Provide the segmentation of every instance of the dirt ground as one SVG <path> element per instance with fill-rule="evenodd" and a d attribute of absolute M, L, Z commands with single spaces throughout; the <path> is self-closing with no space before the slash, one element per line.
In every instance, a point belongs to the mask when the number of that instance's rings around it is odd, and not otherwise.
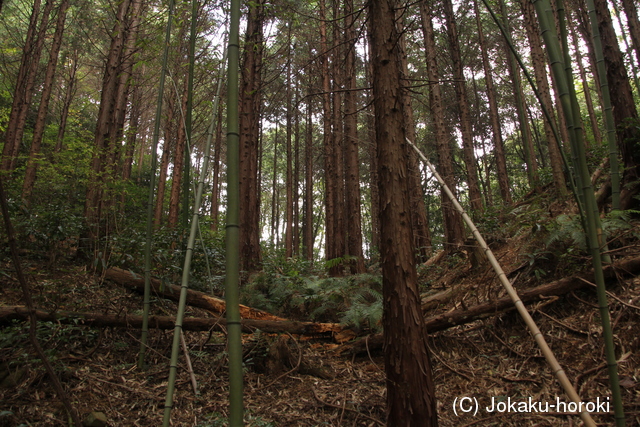
<path fill-rule="evenodd" d="M 515 404 L 527 401 L 554 404 L 568 401 L 516 312 L 508 312 L 432 334 L 429 338 L 441 426 L 562 426 L 581 425 L 581 421 L 562 407 L 534 413 Z M 367 353 L 354 356 L 342 351 L 336 343 L 296 337 L 268 335 L 258 331 L 244 336 L 244 399 L 247 426 L 385 426 L 385 388 L 383 354 L 373 347 Z M 93 411 L 105 412 L 109 426 L 158 426 L 162 423 L 173 331 L 151 331 L 146 371 L 136 369 L 140 331 L 40 323 L 38 334 L 77 410 L 83 417 Z M 611 402 L 595 290 L 589 286 L 566 296 L 543 300 L 528 307 L 563 368 L 585 402 Z M 26 323 L 0 325 L 0 426 L 55 426 L 71 424 L 28 340 Z M 185 336 L 198 393 L 194 392 L 185 357 L 181 355 L 172 421 L 173 426 L 226 426 L 228 390 L 225 337 L 223 333 L 187 332 Z M 54 268 L 27 261 L 25 268 L 37 306 L 47 311 L 64 310 L 134 315 L 141 313 L 141 296 L 107 281 L 80 266 L 71 264 Z M 611 320 L 614 326 L 621 387 L 628 426 L 640 424 L 640 276 L 609 283 Z M 433 292 L 454 286 L 458 291 L 455 298 L 425 316 L 467 306 L 502 295 L 494 274 L 483 267 L 472 268 L 465 263 L 451 261 L 449 267 L 421 271 L 423 281 L 428 279 Z M 526 287 L 555 278 L 553 274 L 538 278 L 534 267 L 550 260 L 529 261 L 509 250 L 516 242 L 504 242 L 495 251 L 507 271 L 521 270 L 516 275 L 516 287 Z M 22 303 L 18 284 L 11 276 L 11 265 L 1 266 L 0 305 L 18 305 Z M 291 354 L 280 371 L 270 368 L 270 349 L 280 339 Z M 154 314 L 172 315 L 177 311 L 173 302 L 154 300 Z M 613 425 L 613 406 L 609 404 L 608 413 L 593 415 L 599 425 Z M 547 268 L 558 277 L 568 273 L 560 262 Z M 188 309 L 187 316 L 209 316 L 200 309 Z M 469 409 L 478 402 L 478 412 L 463 413 L 462 409 Z M 636 256 L 637 248 L 619 256 Z M 506 411 L 489 411 L 494 403 Z"/>

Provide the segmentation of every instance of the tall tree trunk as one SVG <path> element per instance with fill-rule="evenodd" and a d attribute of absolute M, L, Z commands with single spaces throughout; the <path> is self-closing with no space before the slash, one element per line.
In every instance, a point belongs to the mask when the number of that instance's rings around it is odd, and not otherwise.
<path fill-rule="evenodd" d="M 344 69 L 343 64 L 345 56 L 343 41 L 343 32 L 340 24 L 342 20 L 337 18 L 340 17 L 339 0 L 331 0 L 332 4 L 333 19 L 332 56 L 331 71 L 333 75 L 332 86 L 332 99 L 333 103 L 332 114 L 332 156 L 330 160 L 334 165 L 333 195 L 334 199 L 334 226 L 333 231 L 327 230 L 335 248 L 334 258 L 343 258 L 347 253 L 345 209 L 345 189 L 344 185 L 345 179 L 344 155 L 345 143 L 344 123 L 342 112 L 342 106 L 344 79 Z M 333 276 L 343 275 L 344 269 L 343 264 L 336 264 L 329 269 L 329 274 Z"/>
<path fill-rule="evenodd" d="M 370 142 L 367 147 L 367 151 L 369 156 L 369 182 L 371 210 L 370 219 L 371 217 L 371 238 L 370 245 L 372 254 L 379 253 L 380 241 L 379 213 L 380 209 L 380 204 L 378 186 L 378 168 L 376 152 L 375 135 L 375 116 L 371 107 L 367 110 L 366 121 L 368 132 L 367 137 Z M 373 73 L 371 60 L 365 60 L 368 86 L 372 87 Z M 373 98 L 369 90 L 368 95 L 367 104 L 373 106 Z M 370 57 L 370 52 L 371 48 L 370 37 L 367 37 L 367 46 Z"/>
<path fill-rule="evenodd" d="M 417 154 L 412 148 L 407 146 L 408 182 L 411 207 L 410 211 L 413 231 L 414 231 L 414 244 L 416 248 L 418 256 L 418 262 L 426 262 L 431 253 L 431 238 L 427 216 L 419 164 Z M 405 121 L 407 128 L 406 135 L 409 140 L 415 143 L 416 138 L 414 114 L 411 97 L 409 91 L 402 91 L 404 106 Z M 401 60 L 402 72 L 405 77 L 409 75 L 406 47 L 406 41 L 403 33 L 399 32 L 401 35 L 399 42 L 399 49 L 401 49 Z M 397 10 L 397 24 L 401 29 L 404 25 L 401 16 L 402 10 Z"/>
<path fill-rule="evenodd" d="M 117 78 L 117 88 L 114 102 L 113 121 L 108 138 L 110 145 L 110 150 L 111 158 L 110 163 L 111 169 L 111 175 L 114 180 L 122 175 L 122 140 L 124 136 L 124 127 L 126 119 L 129 96 L 132 84 L 131 80 L 135 63 L 135 58 L 136 48 L 142 15 L 142 0 L 130 0 L 129 10 L 125 27 L 125 33 L 121 56 L 121 63 Z"/>
<path fill-rule="evenodd" d="M 357 127 L 356 82 L 356 35 L 354 17 L 353 13 L 354 9 L 353 0 L 346 0 L 344 4 L 345 24 L 345 43 L 346 47 L 345 64 L 344 122 L 345 144 L 345 215 L 347 226 L 347 250 L 349 255 L 356 258 L 350 265 L 352 274 L 364 273 L 365 269 L 363 254 L 362 241 L 360 199 L 359 153 Z"/>
<path fill-rule="evenodd" d="M 140 120 L 142 112 L 142 98 L 140 85 L 137 83 L 133 83 L 133 86 L 131 100 L 131 107 L 129 115 L 129 126 L 127 131 L 127 135 L 125 149 L 125 155 L 123 160 L 122 177 L 123 181 L 128 181 L 131 177 L 133 161 L 140 124 Z"/>
<path fill-rule="evenodd" d="M 410 198 L 408 193 L 406 161 L 404 148 L 406 136 L 403 109 L 400 50 L 397 43 L 399 36 L 395 22 L 396 0 L 371 0 L 369 4 L 370 31 L 372 44 L 373 86 L 376 121 L 376 132 L 381 208 L 380 212 L 384 310 L 383 316 L 385 364 L 387 391 L 387 424 L 395 426 L 438 426 L 437 409 L 424 320 L 420 307 L 420 297 L 418 289 L 410 215 Z"/>
<path fill-rule="evenodd" d="M 272 195 L 271 204 L 271 245 L 275 247 L 277 246 L 278 236 L 277 238 L 279 232 L 277 223 L 278 213 L 278 191 L 277 184 L 278 180 L 277 178 L 278 156 L 278 131 L 279 127 L 276 122 L 273 147 L 273 167 L 272 182 L 271 197 Z"/>
<path fill-rule="evenodd" d="M 88 237 L 91 245 L 100 232 L 98 226 L 102 217 L 103 194 L 105 185 L 111 175 L 110 172 L 114 165 L 108 163 L 113 160 L 113 153 L 116 142 L 109 138 L 113 135 L 112 131 L 115 125 L 115 117 L 116 101 L 121 91 L 125 89 L 119 86 L 119 76 L 122 71 L 122 55 L 125 42 L 127 16 L 130 3 L 130 0 L 123 0 L 119 6 L 116 17 L 116 22 L 112 31 L 112 39 L 106 62 L 102 85 L 101 98 L 95 133 L 93 153 L 91 164 L 91 174 L 87 188 L 85 206 L 85 217 L 88 227 Z"/>
<path fill-rule="evenodd" d="M 181 112 L 186 111 L 187 103 L 187 88 L 188 76 L 185 76 L 182 96 L 180 102 L 181 107 L 176 115 L 179 119 L 177 122 L 177 132 L 175 148 L 173 155 L 173 160 L 172 183 L 170 192 L 169 211 L 167 223 L 169 227 L 174 228 L 178 225 L 180 209 L 180 198 L 182 186 L 183 172 L 185 165 L 186 137 L 186 132 L 183 119 Z"/>
<path fill-rule="evenodd" d="M 75 95 L 77 86 L 77 79 L 76 75 L 79 67 L 78 56 L 78 49 L 74 49 L 71 55 L 69 70 L 68 69 L 69 76 L 65 83 L 65 97 L 61 109 L 58 130 L 54 152 L 58 153 L 62 150 L 71 103 Z"/>
<path fill-rule="evenodd" d="M 640 136 L 640 132 L 636 127 L 629 124 L 629 120 L 637 120 L 638 116 L 635 105 L 632 91 L 622 55 L 620 51 L 606 0 L 595 0 L 595 6 L 598 19 L 598 26 L 601 36 L 608 81 L 611 94 L 611 99 L 615 124 L 617 129 L 617 138 L 625 168 L 623 179 L 620 204 L 622 210 L 637 206 L 637 201 L 634 202 L 634 196 L 640 192 L 640 186 L 637 182 L 640 178 L 640 151 L 635 147 Z"/>
<path fill-rule="evenodd" d="M 420 5 L 420 9 L 425 48 L 427 72 L 428 79 L 431 83 L 430 88 L 430 110 L 432 115 L 434 136 L 437 144 L 438 162 L 438 170 L 443 179 L 453 192 L 456 188 L 454 167 L 450 143 L 450 134 L 446 127 L 437 60 L 436 56 L 437 50 L 432 21 L 432 12 L 427 1 L 422 1 Z M 459 245 L 463 244 L 465 233 L 461 215 L 456 211 L 448 197 L 442 191 L 441 195 L 445 241 L 445 251 L 455 250 Z"/>
<path fill-rule="evenodd" d="M 529 0 L 521 0 L 525 26 L 531 50 L 531 58 L 534 70 L 536 85 L 541 97 L 544 107 L 554 119 L 554 114 L 553 105 L 547 75 L 545 55 L 542 48 L 542 43 L 533 6 Z M 563 197 L 566 193 L 566 182 L 563 170 L 563 162 L 559 147 L 559 141 L 556 140 L 551 124 L 546 119 L 543 121 L 546 139 L 548 146 L 549 158 L 552 172 L 554 187 L 558 194 Z"/>
<path fill-rule="evenodd" d="M 566 3 L 570 10 L 574 10 L 575 22 L 575 26 L 581 35 L 583 42 L 587 48 L 591 73 L 595 81 L 594 83 L 598 96 L 599 104 L 604 111 L 602 91 L 595 52 L 589 17 L 588 9 L 584 0 L 571 0 Z"/>
<path fill-rule="evenodd" d="M 289 62 L 287 66 L 287 81 L 286 96 L 287 100 L 286 123 L 286 203 L 285 242 L 285 257 L 290 259 L 293 255 L 293 223 L 294 203 L 293 188 L 294 184 L 293 179 L 293 162 L 292 139 L 292 119 L 293 111 L 292 104 L 291 81 L 291 54 L 289 51 Z"/>
<path fill-rule="evenodd" d="M 154 211 L 154 220 L 153 225 L 156 227 L 160 227 L 162 223 L 164 212 L 164 204 L 166 188 L 166 182 L 168 174 L 168 168 L 170 161 L 170 154 L 175 143 L 173 134 L 174 110 L 173 104 L 175 103 L 172 96 L 169 96 L 166 103 L 167 105 L 167 118 L 165 124 L 164 139 L 159 173 Z"/>
<path fill-rule="evenodd" d="M 211 203 L 211 231 L 217 231 L 219 223 L 219 212 L 220 180 L 220 170 L 222 143 L 222 119 L 223 103 L 219 103 L 216 126 L 214 155 Z"/>
<path fill-rule="evenodd" d="M 294 159 L 293 182 L 293 225 L 292 229 L 293 235 L 293 257 L 299 257 L 300 253 L 300 208 L 299 204 L 300 200 L 299 188 L 300 184 L 300 114 L 299 110 L 295 107 L 294 112 Z M 296 85 L 295 100 L 295 105 L 298 105 L 300 100 L 300 90 L 298 85 Z"/>
<path fill-rule="evenodd" d="M 40 0 L 36 0 L 33 7 L 20 66 L 17 79 L 12 106 L 5 136 L 5 140 L 0 167 L 0 171 L 14 171 L 25 128 L 27 115 L 34 92 L 34 86 L 40 58 L 43 47 L 50 14 L 54 4 L 53 0 L 46 1 L 39 28 L 37 24 L 41 2 Z"/>
<path fill-rule="evenodd" d="M 473 134 L 469 102 L 466 89 L 466 79 L 465 79 L 459 43 L 458 32 L 451 0 L 444 0 L 444 13 L 446 18 L 450 52 L 452 58 L 456 93 L 458 103 L 460 118 L 460 128 L 462 136 L 464 160 L 467 174 L 467 182 L 469 189 L 469 196 L 472 212 L 472 216 L 477 219 L 482 213 L 484 209 L 479 184 L 473 142 Z"/>
<path fill-rule="evenodd" d="M 632 46 L 635 51 L 636 56 L 639 67 L 640 65 L 640 21 L 638 17 L 637 3 L 632 0 L 622 0 L 622 4 L 627 20 L 627 24 L 629 29 L 630 37 L 632 42 Z"/>
<path fill-rule="evenodd" d="M 539 182 L 538 167 L 533 146 L 527 115 L 525 101 L 521 81 L 520 72 L 517 64 L 512 52 L 505 43 L 504 48 L 506 52 L 508 70 L 513 86 L 515 102 L 515 106 L 517 111 L 519 127 L 524 154 L 524 158 L 527 169 L 527 175 L 530 187 L 537 190 L 539 189 Z M 500 0 L 500 4 L 503 22 L 507 34 L 511 34 L 511 30 L 504 0 Z"/>
<path fill-rule="evenodd" d="M 334 147 L 332 136 L 334 130 L 332 129 L 333 119 L 331 107 L 331 85 L 329 71 L 329 56 L 326 23 L 326 7 L 325 0 L 320 0 L 320 48 L 321 52 L 320 61 L 320 71 L 322 78 L 323 131 L 323 148 L 325 192 L 325 256 L 327 260 L 333 259 L 339 257 L 334 232 L 336 225 L 336 212 L 338 208 L 335 206 L 336 170 L 336 166 L 334 162 L 335 157 L 333 153 Z"/>
<path fill-rule="evenodd" d="M 578 38 L 576 34 L 575 25 L 569 12 L 568 16 L 567 23 L 572 40 L 575 54 L 583 89 L 583 93 L 589 116 L 593 137 L 595 141 L 598 145 L 603 143 L 602 136 L 600 130 L 596 113 L 594 107 L 586 71 L 582 61 L 582 55 L 579 49 L 579 45 Z M 562 127 L 566 129 L 566 125 Z"/>
<path fill-rule="evenodd" d="M 22 194 L 23 201 L 28 205 L 30 204 L 31 196 L 36 177 L 37 164 L 40 158 L 40 150 L 46 124 L 46 120 L 49 110 L 49 104 L 51 96 L 56 68 L 64 31 L 67 11 L 69 4 L 69 0 L 62 0 L 58 8 L 58 16 L 49 56 L 40 102 L 33 134 L 29 158 L 23 183 Z"/>
<path fill-rule="evenodd" d="M 258 154 L 260 126 L 261 71 L 262 67 L 264 38 L 263 33 L 264 9 L 265 0 L 258 0 L 250 4 L 247 22 L 240 91 L 240 137 L 239 141 L 240 157 L 240 204 L 243 208 L 240 212 L 239 224 L 240 228 L 240 247 L 241 269 L 247 271 L 256 271 L 261 262 L 259 222 L 260 214 L 258 170 Z"/>
<path fill-rule="evenodd" d="M 306 261 L 313 261 L 314 238 L 313 223 L 314 225 L 313 216 L 314 193 L 313 182 L 313 141 L 312 100 L 309 96 L 307 99 L 307 111 L 305 135 L 305 194 L 304 198 L 303 237 L 303 256 Z M 312 76 L 309 74 L 309 92 L 312 92 Z"/>
<path fill-rule="evenodd" d="M 631 67 L 630 71 L 633 78 L 636 91 L 640 94 L 640 81 L 637 67 L 633 57 L 633 39 L 630 46 L 629 41 L 627 35 L 627 31 L 625 31 L 625 26 L 622 20 L 618 5 L 615 0 L 613 0 L 612 3 L 613 9 L 616 16 L 618 26 L 621 30 L 621 33 L 625 48 L 625 55 L 628 56 L 629 63 Z M 638 22 L 633 23 L 629 21 L 627 27 L 631 33 L 633 25 L 639 25 Z M 640 58 L 640 52 L 639 54 L 638 58 Z M 637 15 L 635 20 L 637 21 Z"/>
<path fill-rule="evenodd" d="M 506 159 L 500 121 L 496 91 L 494 86 L 493 75 L 487 51 L 487 44 L 482 27 L 481 18 L 478 7 L 477 0 L 474 0 L 474 6 L 483 66 L 487 96 L 489 103 L 489 112 L 492 131 L 498 184 L 502 199 L 506 204 L 511 204 L 512 200 L 506 164 Z"/>

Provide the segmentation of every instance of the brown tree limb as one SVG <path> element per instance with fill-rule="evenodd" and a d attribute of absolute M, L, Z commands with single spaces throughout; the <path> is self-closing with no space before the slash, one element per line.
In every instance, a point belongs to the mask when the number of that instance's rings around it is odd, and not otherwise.
<path fill-rule="evenodd" d="M 134 315 L 120 315 L 63 311 L 48 312 L 41 310 L 34 310 L 33 313 L 38 320 L 96 327 L 138 328 L 142 327 L 142 316 Z M 241 324 L 244 332 L 250 333 L 258 329 L 268 333 L 285 333 L 326 338 L 336 336 L 347 328 L 335 323 L 321 323 L 248 319 L 242 319 Z M 207 331 L 211 329 L 222 331 L 226 331 L 226 319 L 222 317 L 215 317 L 211 318 L 184 318 L 182 329 L 186 331 Z M 7 324 L 13 320 L 28 320 L 30 310 L 23 306 L 2 306 L 0 310 L 0 325 Z M 175 329 L 175 317 L 165 316 L 149 316 L 149 328 L 169 330 Z"/>
<path fill-rule="evenodd" d="M 225 313 L 226 307 L 225 301 L 198 291 L 187 289 L 187 305 L 200 308 L 219 314 Z M 129 271 L 113 267 L 106 270 L 105 274 L 105 278 L 129 289 L 135 290 L 140 292 L 144 292 L 144 277 L 135 274 Z M 180 293 L 180 286 L 170 285 L 162 285 L 160 280 L 151 278 L 151 283 L 152 291 L 158 295 L 174 301 L 178 301 Z M 240 305 L 240 314 L 243 319 L 270 320 L 271 321 L 286 321 L 288 320 L 271 314 L 264 311 L 242 305 Z"/>

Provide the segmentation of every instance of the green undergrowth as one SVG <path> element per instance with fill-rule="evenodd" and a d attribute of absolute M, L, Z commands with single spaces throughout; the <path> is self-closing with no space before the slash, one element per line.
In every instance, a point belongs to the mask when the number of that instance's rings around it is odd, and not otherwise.
<path fill-rule="evenodd" d="M 381 327 L 382 309 L 382 276 L 367 273 L 342 277 L 324 277 L 309 270 L 309 266 L 297 261 L 288 261 L 280 265 L 266 264 L 264 271 L 252 277 L 251 281 L 242 287 L 241 294 L 242 303 L 290 319 L 321 322 L 339 322 L 347 326 L 361 330 L 379 331 Z"/>

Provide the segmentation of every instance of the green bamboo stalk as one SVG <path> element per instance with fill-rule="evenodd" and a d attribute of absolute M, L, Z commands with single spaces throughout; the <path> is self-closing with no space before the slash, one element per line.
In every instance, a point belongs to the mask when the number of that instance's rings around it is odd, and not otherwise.
<path fill-rule="evenodd" d="M 141 332 L 141 343 L 138 362 L 138 368 L 143 370 L 147 343 L 151 288 L 150 284 L 151 276 L 151 249 L 153 234 L 153 217 L 155 182 L 155 177 L 157 166 L 157 148 L 159 140 L 161 118 L 162 114 L 162 107 L 164 92 L 164 88 L 167 70 L 167 62 L 171 32 L 174 8 L 174 0 L 170 0 L 166 27 L 165 40 L 162 63 L 162 67 L 159 84 L 154 126 L 152 141 L 151 166 L 151 174 L 148 199 L 147 210 L 146 239 L 144 260 L 145 280 L 143 306 L 143 324 Z"/>
<path fill-rule="evenodd" d="M 550 348 L 541 332 L 524 305 L 517 292 L 513 287 L 502 268 L 475 225 L 436 170 L 424 155 L 410 140 L 406 139 L 407 143 L 413 147 L 438 181 L 455 208 L 462 216 L 465 222 L 471 230 L 474 237 L 484 252 L 495 271 L 502 285 L 514 303 L 515 307 L 525 323 L 556 377 L 571 400 L 579 404 L 582 402 L 569 379 Z M 590 414 L 585 410 L 579 414 L 586 426 L 596 426 Z"/>
<path fill-rule="evenodd" d="M 556 0 L 556 6 L 560 35 L 555 34 L 561 44 L 566 78 L 573 115 L 573 125 L 576 148 L 575 154 L 576 164 L 580 181 L 586 178 L 589 181 L 588 186 L 590 193 L 593 194 L 593 190 L 590 183 L 591 179 L 586 159 L 584 136 L 584 130 L 582 126 L 582 118 L 573 79 L 572 61 L 569 50 L 568 43 L 568 33 L 566 25 L 564 4 L 562 0 Z M 610 264 L 611 260 L 606 247 L 605 239 L 603 233 L 598 208 L 594 195 L 593 200 L 590 199 L 585 202 L 587 207 L 592 210 L 590 218 L 593 220 L 597 235 L 599 252 L 602 259 L 605 263 Z M 553 12 L 550 8 L 546 13 L 550 23 L 554 17 Z M 583 221 L 583 227 L 586 233 L 588 228 Z M 582 193 L 582 197 L 591 197 Z M 616 155 L 616 165 L 617 163 L 617 153 Z"/>
<path fill-rule="evenodd" d="M 612 109 L 611 98 L 604 60 L 602 41 L 600 36 L 595 8 L 595 4 L 593 0 L 587 0 L 587 6 L 588 8 L 598 72 L 603 99 L 604 119 L 608 145 L 609 149 L 609 157 L 612 193 L 612 210 L 620 210 L 620 176 L 617 141 L 616 140 L 616 128 L 613 116 Z"/>
<path fill-rule="evenodd" d="M 556 7 L 560 32 L 559 39 L 562 49 L 568 88 L 573 112 L 573 125 L 575 130 L 576 144 L 576 156 L 578 169 L 583 172 L 580 179 L 588 178 L 590 191 L 593 195 L 593 190 L 591 184 L 591 178 L 586 159 L 584 136 L 584 130 L 582 126 L 582 118 L 573 79 L 572 60 L 569 52 L 568 41 L 568 33 L 565 18 L 565 10 L 563 0 L 556 0 Z M 599 252 L 604 263 L 610 264 L 611 260 L 606 245 L 604 234 L 602 229 L 598 207 L 594 196 L 592 200 L 587 201 L 587 204 L 592 211 L 591 217 L 594 222 L 597 235 Z M 618 161 L 616 144 L 614 140 L 614 146 L 615 156 L 609 160 L 615 162 L 615 168 L 617 170 Z M 551 9 L 547 14 L 550 20 L 553 16 Z M 619 194 L 619 177 L 615 177 L 618 182 L 618 196 Z M 583 226 L 586 234 L 587 227 Z M 614 166 L 609 166 L 613 170 Z M 614 179 L 612 175 L 612 184 Z"/>
<path fill-rule="evenodd" d="M 227 325 L 228 329 L 229 385 L 230 389 L 229 422 L 230 427 L 236 427 L 243 426 L 243 384 L 241 331 L 239 305 L 239 265 L 240 261 L 239 252 L 239 116 L 238 109 L 239 87 L 239 40 L 240 0 L 231 0 L 230 27 L 228 50 L 228 82 L 227 129 L 227 213 L 226 236 L 226 272 L 225 283 L 226 293 Z"/>
<path fill-rule="evenodd" d="M 599 219 L 595 197 L 591 185 L 584 147 L 583 135 L 579 127 L 580 113 L 573 84 L 569 54 L 563 56 L 553 22 L 553 14 L 549 0 L 534 0 L 534 4 L 549 57 L 553 73 L 558 84 L 561 103 L 567 122 L 571 139 L 572 150 L 576 161 L 577 177 L 585 202 L 586 224 L 585 231 L 592 259 L 597 289 L 598 302 L 603 330 L 605 350 L 616 423 L 618 427 L 625 425 L 624 409 L 622 404 L 613 337 L 602 268 L 602 255 L 600 249 Z M 566 31 L 563 31 L 564 45 L 566 46 Z M 564 23 L 561 18 L 560 23 L 562 28 Z"/>
<path fill-rule="evenodd" d="M 196 190 L 196 195 L 193 215 L 191 221 L 190 233 L 188 239 L 181 283 L 181 288 L 173 340 L 168 383 L 168 387 L 165 405 L 163 424 L 164 427 L 170 426 L 170 415 L 173 405 L 173 396 L 175 389 L 175 381 L 177 374 L 177 367 L 180 348 L 180 342 L 182 335 L 182 328 L 184 317 L 192 258 L 195 245 L 196 238 L 200 233 L 200 227 L 199 218 L 205 181 L 211 159 L 210 155 L 213 136 L 215 127 L 216 113 L 218 109 L 222 84 L 222 72 L 226 55 L 225 53 L 221 66 L 221 75 L 219 76 L 216 96 L 214 101 L 212 119 L 209 128 L 207 141 L 203 158 L 203 164 L 202 169 Z"/>

